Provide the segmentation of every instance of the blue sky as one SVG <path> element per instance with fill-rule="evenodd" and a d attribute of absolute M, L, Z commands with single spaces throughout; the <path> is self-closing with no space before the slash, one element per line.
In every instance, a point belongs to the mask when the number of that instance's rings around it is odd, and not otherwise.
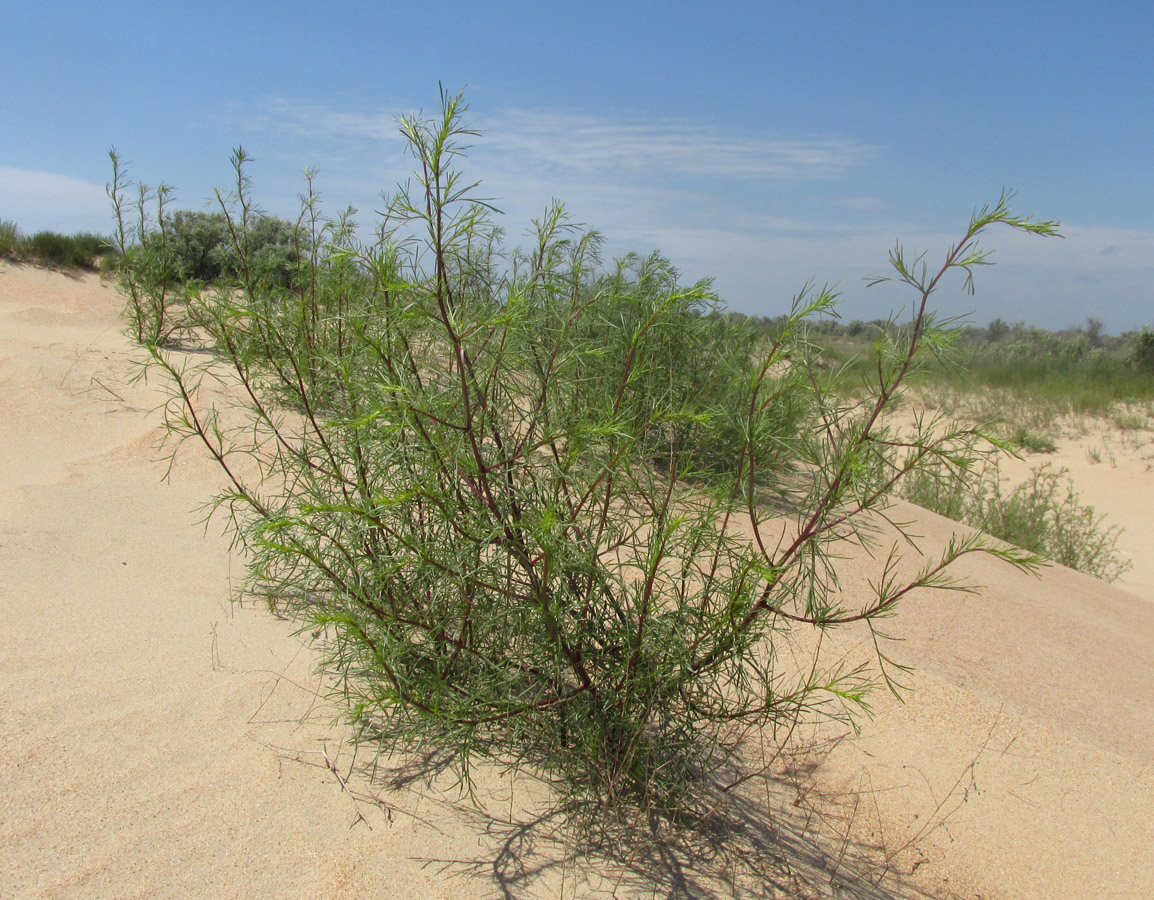
<path fill-rule="evenodd" d="M 911 299 L 893 288 L 865 288 L 864 276 L 882 272 L 895 241 L 939 259 L 975 209 L 1014 188 L 1018 211 L 1063 221 L 1064 240 L 1044 240 L 996 230 L 987 238 L 998 265 L 979 274 L 974 298 L 961 293 L 961 278 L 937 295 L 937 308 L 984 324 L 994 317 L 1060 328 L 1099 318 L 1113 334 L 1154 321 L 1154 6 L 1130 2 L 854 2 L 668 3 L 430 2 L 287 2 L 10 2 L 5 4 L 0 44 L 9 83 L 0 96 L 0 215 L 26 230 L 110 230 L 107 149 L 116 146 L 136 179 L 175 185 L 177 208 L 203 208 L 215 188 L 228 186 L 230 149 L 245 146 L 259 201 L 271 213 L 294 218 L 305 167 L 319 168 L 318 186 L 330 212 L 353 204 L 368 225 L 381 190 L 391 190 L 410 168 L 394 124 L 398 113 L 437 107 L 438 83 L 466 93 L 474 120 L 485 131 L 465 165 L 504 212 L 507 234 L 516 239 L 554 196 L 564 201 L 574 219 L 604 232 L 611 253 L 660 249 L 691 279 L 712 276 L 729 307 L 752 314 L 778 315 L 807 279 L 840 284 L 843 317 L 868 319 L 905 309 Z"/>

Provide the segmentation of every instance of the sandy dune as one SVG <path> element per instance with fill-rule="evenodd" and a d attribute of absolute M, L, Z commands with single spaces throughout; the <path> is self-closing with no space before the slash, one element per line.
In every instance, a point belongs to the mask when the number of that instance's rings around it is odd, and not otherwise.
<path fill-rule="evenodd" d="M 501 823 L 529 815 L 542 792 L 524 779 L 512 790 L 498 772 L 478 773 L 489 817 L 452 804 L 414 772 L 408 788 L 369 784 L 335 724 L 306 643 L 267 611 L 232 605 L 230 588 L 242 571 L 216 526 L 199 527 L 197 509 L 217 483 L 217 472 L 193 451 L 181 455 L 169 482 L 156 458 L 158 386 L 130 381 L 135 353 L 120 333 L 118 294 L 93 276 L 76 277 L 0 265 L 0 897 L 431 898 L 443 897 L 768 896 L 1023 898 L 1154 898 L 1154 561 L 1150 558 L 1152 473 L 1141 468 L 1094 464 L 1102 485 L 1082 494 L 1130 529 L 1124 548 L 1138 564 L 1120 589 L 1057 567 L 1034 579 L 980 559 L 968 564 L 967 577 L 986 586 L 979 594 L 916 596 L 892 623 L 895 657 L 916 667 L 903 705 L 882 694 L 858 734 L 818 727 L 764 804 L 752 793 L 733 814 L 742 827 L 721 844 L 592 870 L 551 844 L 550 818 L 529 829 Z M 910 508 L 930 545 L 944 541 L 956 525 Z M 830 650 L 852 658 L 863 650 L 847 633 Z M 874 571 L 866 559 L 847 582 Z"/>

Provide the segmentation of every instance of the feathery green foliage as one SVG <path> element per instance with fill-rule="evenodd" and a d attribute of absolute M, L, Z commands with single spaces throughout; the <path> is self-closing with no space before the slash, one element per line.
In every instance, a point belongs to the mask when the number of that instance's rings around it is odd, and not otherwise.
<path fill-rule="evenodd" d="M 190 298 L 208 285 L 258 285 L 272 292 L 289 289 L 304 267 L 312 238 L 301 225 L 271 216 L 243 203 L 235 212 L 229 207 L 233 197 L 251 199 L 243 180 L 234 194 L 217 193 L 218 212 L 170 211 L 172 188 L 164 183 L 155 188 L 129 181 L 125 165 L 115 150 L 110 150 L 114 176 L 108 187 L 117 222 L 117 232 L 112 242 L 125 264 L 116 268 L 127 303 L 125 311 L 131 335 L 138 343 L 161 345 L 180 343 L 197 324 L 191 317 Z M 245 158 L 240 150 L 234 162 L 239 179 L 243 179 Z"/>
<path fill-rule="evenodd" d="M 172 390 L 165 418 L 173 441 L 198 440 L 220 464 L 230 485 L 215 501 L 249 559 L 248 589 L 275 595 L 285 611 L 317 634 L 362 739 L 387 750 L 448 747 L 465 779 L 471 759 L 490 758 L 546 775 L 566 797 L 680 810 L 694 788 L 737 756 L 742 736 L 820 709 L 835 716 L 864 701 L 865 687 L 890 675 L 883 655 L 877 672 L 783 665 L 778 655 L 794 630 L 877 622 L 917 587 L 957 588 L 946 571 L 958 557 L 979 551 L 1031 568 L 1034 555 L 974 538 L 954 542 L 918 570 L 901 564 L 898 537 L 868 597 L 840 593 L 834 550 L 876 540 L 870 522 L 909 475 L 937 459 L 972 461 L 988 450 L 978 430 L 929 426 L 901 439 L 881 423 L 908 375 L 943 337 L 927 305 L 943 275 L 987 262 L 977 237 L 993 224 L 1053 235 L 1056 225 L 1014 216 L 1007 198 L 980 211 L 938 268 L 894 250 L 892 275 L 919 294 L 918 316 L 910 329 L 878 339 L 873 392 L 850 398 L 818 374 L 806 324 L 836 302 L 832 291 L 803 290 L 769 346 L 721 315 L 708 281 L 687 285 L 661 256 L 630 257 L 602 267 L 600 235 L 580 230 L 556 204 L 536 224 L 530 249 L 506 250 L 494 210 L 457 168 L 474 130 L 461 97 L 443 95 L 440 116 L 400 120 L 416 165 L 415 184 L 387 198 L 376 242 L 359 242 L 351 213 L 326 220 L 309 185 L 298 226 L 310 240 L 289 283 L 262 278 L 247 249 L 255 218 L 243 150 L 235 153 L 236 189 L 220 198 L 240 269 L 212 289 L 178 294 L 185 336 L 215 351 L 196 364 L 164 348 L 174 329 L 164 187 L 125 203 L 125 183 L 115 155 L 112 195 L 120 215 L 128 325 Z M 231 392 L 235 402 L 214 405 L 202 387 L 212 383 Z"/>
<path fill-rule="evenodd" d="M 1131 352 L 1132 362 L 1138 370 L 1147 374 L 1154 375 L 1154 332 L 1147 327 L 1135 335 L 1134 344 Z"/>
<path fill-rule="evenodd" d="M 295 224 L 273 216 L 257 213 L 244 234 L 247 245 L 243 262 L 237 251 L 227 215 L 223 211 L 205 212 L 178 210 L 169 216 L 164 235 L 176 269 L 173 277 L 180 282 L 215 283 L 223 279 L 240 277 L 244 263 L 256 268 L 264 278 L 279 286 L 288 286 L 298 270 L 303 252 L 307 250 L 303 236 Z"/>

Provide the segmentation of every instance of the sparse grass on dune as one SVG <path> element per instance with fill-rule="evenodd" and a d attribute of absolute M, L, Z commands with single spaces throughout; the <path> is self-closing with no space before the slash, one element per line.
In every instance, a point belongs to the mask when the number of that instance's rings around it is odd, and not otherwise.
<path fill-rule="evenodd" d="M 111 238 L 89 232 L 79 232 L 67 235 L 51 231 L 39 231 L 29 236 L 24 235 L 16 223 L 10 220 L 2 220 L 0 224 L 0 258 L 55 268 L 71 268 L 94 269 L 105 259 L 114 256 Z"/>
<path fill-rule="evenodd" d="M 969 478 L 959 477 L 945 465 L 936 469 L 924 469 L 906 483 L 903 494 L 911 502 L 1074 569 L 1108 582 L 1115 581 L 1132 566 L 1120 556 L 1117 544 L 1122 529 L 1106 523 L 1105 517 L 1081 501 L 1065 468 L 1056 469 L 1048 463 L 1032 468 L 1029 479 L 1013 488 L 1006 487 L 996 461 Z"/>
<path fill-rule="evenodd" d="M 956 331 L 953 346 L 939 357 L 927 358 L 911 392 L 911 401 L 954 418 L 974 422 L 999 423 L 999 434 L 1011 445 L 1029 452 L 1053 452 L 1055 440 L 1065 435 L 1084 433 L 1093 421 L 1127 432 L 1154 430 L 1154 366 L 1147 364 L 1148 345 L 1153 343 L 1149 330 L 1116 337 L 1101 335 L 1092 320 L 1089 328 L 1056 332 L 1020 325 Z M 883 326 L 898 330 L 901 326 L 874 323 L 860 327 L 832 325 L 834 333 L 814 336 L 831 369 L 867 378 L 871 344 Z"/>
<path fill-rule="evenodd" d="M 19 230 L 15 222 L 8 220 L 0 220 L 0 259 L 6 258 L 14 254 L 19 243 L 20 237 Z"/>
<path fill-rule="evenodd" d="M 1122 530 L 1081 500 L 1067 470 L 1046 462 L 1032 467 L 1028 479 L 1016 485 L 1007 484 L 996 461 L 958 478 L 958 473 L 925 471 L 906 483 L 903 494 L 909 501 L 1069 567 L 1109 582 L 1117 580 L 1130 568 L 1117 547 Z M 1060 385 L 1047 396 L 1009 386 L 994 388 L 960 374 L 952 379 L 928 377 L 911 395 L 910 402 L 958 421 L 984 423 L 1010 446 L 1027 455 L 1056 453 L 1060 438 L 1118 430 L 1127 441 L 1154 430 L 1154 401 L 1118 400 L 1109 403 L 1077 405 Z M 1091 386 L 1082 396 L 1105 396 Z M 1092 382 L 1092 372 L 1083 379 Z"/>
<path fill-rule="evenodd" d="M 1037 410 L 1049 420 L 1057 416 L 1110 417 L 1119 406 L 1154 406 L 1154 375 L 1132 365 L 1123 353 L 1093 352 L 1081 359 L 1056 359 L 1043 356 L 1011 355 L 999 360 L 990 350 L 968 356 L 964 366 L 958 369 L 935 367 L 927 371 L 925 382 L 964 395 L 977 396 L 985 394 L 1008 399 Z"/>
<path fill-rule="evenodd" d="M 1015 450 L 1030 454 L 1054 454 L 1061 438 L 1119 431 L 1126 441 L 1139 441 L 1154 428 L 1154 371 L 1143 355 L 1149 331 L 1116 338 L 1101 335 L 1093 320 L 1087 330 L 1053 333 L 1018 325 L 956 331 L 946 353 L 927 359 L 907 397 L 904 409 L 926 409 L 956 422 L 977 424 Z M 961 472 L 944 461 L 938 468 L 926 468 L 904 484 L 903 495 L 914 503 L 1067 566 L 1112 582 L 1130 567 L 1116 547 L 1122 530 L 1080 499 L 1066 469 L 1046 463 L 1033 467 L 1027 480 L 1015 485 L 1006 482 L 995 459 L 982 466 Z M 901 328 L 885 322 L 856 327 L 852 324 L 815 337 L 831 370 L 867 381 L 871 343 L 880 332 Z M 1102 451 L 1091 452 L 1091 462 L 1102 460 Z"/>
<path fill-rule="evenodd" d="M 1154 400 L 1126 399 L 1088 410 L 1078 408 L 1068 402 L 1050 402 L 1011 388 L 1000 389 L 973 387 L 968 389 L 962 385 L 928 381 L 911 391 L 911 403 L 937 411 L 952 418 L 973 422 L 994 423 L 999 433 L 1010 445 L 1026 452 L 1047 453 L 1055 451 L 1055 441 L 1063 437 L 1081 436 L 1104 429 L 1130 435 L 1154 431 Z"/>

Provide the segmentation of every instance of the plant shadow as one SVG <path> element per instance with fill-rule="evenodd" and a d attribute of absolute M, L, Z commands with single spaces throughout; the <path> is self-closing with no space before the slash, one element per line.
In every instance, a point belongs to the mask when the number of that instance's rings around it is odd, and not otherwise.
<path fill-rule="evenodd" d="M 509 797 L 453 801 L 433 792 L 426 796 L 474 832 L 481 849 L 469 856 L 420 860 L 439 874 L 473 883 L 485 880 L 503 900 L 529 900 L 540 897 L 659 897 L 671 900 L 719 900 L 742 897 L 835 898 L 842 900 L 903 900 L 935 896 L 903 880 L 893 863 L 898 854 L 883 841 L 863 838 L 853 822 L 862 797 L 819 793 L 814 777 L 824 755 L 812 752 L 771 776 L 764 773 L 729 792 L 716 785 L 733 782 L 738 771 L 715 773 L 714 783 L 700 791 L 687 811 L 676 814 L 636 807 L 611 813 L 590 804 L 544 800 L 536 809 L 497 811 Z M 451 764 L 445 756 L 431 753 L 392 770 L 383 780 L 389 787 L 413 791 L 421 780 L 429 787 Z"/>

